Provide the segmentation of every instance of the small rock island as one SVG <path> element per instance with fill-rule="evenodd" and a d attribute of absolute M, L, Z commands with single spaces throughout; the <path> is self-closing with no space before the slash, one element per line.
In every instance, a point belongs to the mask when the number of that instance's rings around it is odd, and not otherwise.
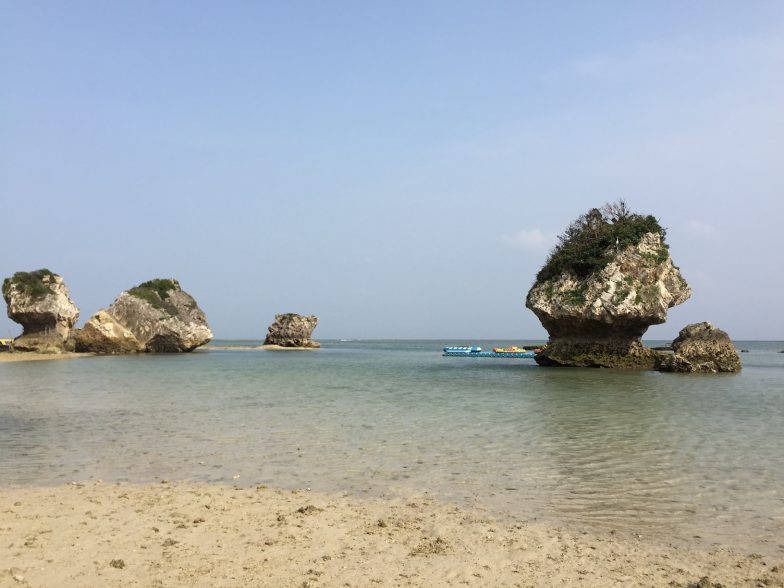
<path fill-rule="evenodd" d="M 657 354 L 643 346 L 641 338 L 650 325 L 665 323 L 668 309 L 684 302 L 691 296 L 691 290 L 672 261 L 665 239 L 665 231 L 655 217 L 633 214 L 621 200 L 600 209 L 594 208 L 574 221 L 559 238 L 559 242 L 542 268 L 527 296 L 526 306 L 535 313 L 550 336 L 548 344 L 535 360 L 541 365 L 653 368 Z"/>
<path fill-rule="evenodd" d="M 672 354 L 662 354 L 658 357 L 657 368 L 661 371 L 691 373 L 711 373 L 728 372 L 732 373 L 741 371 L 741 361 L 736 348 L 727 333 L 715 327 L 708 322 L 687 325 L 681 330 L 678 337 L 672 342 Z"/>
<path fill-rule="evenodd" d="M 43 353 L 61 353 L 66 350 L 71 331 L 79 317 L 79 310 L 71 299 L 63 278 L 47 269 L 40 269 L 30 272 L 18 272 L 3 281 L 2 292 L 7 305 L 7 314 L 9 318 L 23 326 L 23 334 L 14 340 L 14 350 Z"/>
<path fill-rule="evenodd" d="M 75 335 L 75 350 L 103 353 L 164 352 L 189 352 L 209 342 L 213 335 L 207 323 L 205 315 L 191 295 L 182 290 L 178 281 L 174 279 L 153 279 L 121 293 L 109 307 L 94 314 Z"/>
<path fill-rule="evenodd" d="M 535 360 L 542 366 L 610 367 L 652 369 L 658 367 L 672 371 L 686 371 L 686 361 L 660 360 L 659 353 L 643 346 L 641 338 L 650 326 L 666 322 L 668 309 L 689 300 L 691 289 L 672 260 L 665 238 L 666 231 L 654 216 L 631 213 L 624 200 L 590 210 L 573 222 L 562 235 L 527 295 L 526 306 L 535 313 L 549 334 L 549 342 Z"/>
<path fill-rule="evenodd" d="M 268 329 L 268 333 L 264 342 L 264 346 L 298 349 L 313 349 L 320 348 L 320 343 L 311 339 L 312 333 L 318 323 L 318 317 L 311 315 L 305 316 L 293 313 L 277 314 L 273 323 Z"/>

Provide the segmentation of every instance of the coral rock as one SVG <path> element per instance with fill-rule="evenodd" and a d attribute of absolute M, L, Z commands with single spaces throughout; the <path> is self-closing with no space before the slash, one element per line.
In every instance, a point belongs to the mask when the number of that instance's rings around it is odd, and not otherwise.
<path fill-rule="evenodd" d="M 10 278 L 4 280 L 2 289 L 4 298 L 8 306 L 7 313 L 9 318 L 23 326 L 23 334 L 14 341 L 14 348 L 21 351 L 56 352 L 62 351 L 73 327 L 79 316 L 79 310 L 70 298 L 68 291 L 62 277 L 45 269 L 31 272 L 17 272 Z"/>
<path fill-rule="evenodd" d="M 147 351 L 160 352 L 171 352 L 190 351 L 209 342 L 213 335 L 207 323 L 205 314 L 198 306 L 193 298 L 181 289 L 180 285 L 175 279 L 157 279 L 144 283 L 121 294 L 107 310 L 118 322 L 131 332 Z"/>
<path fill-rule="evenodd" d="M 144 283 L 120 294 L 108 309 L 98 311 L 76 335 L 76 349 L 104 353 L 126 353 L 138 351 L 165 352 L 188 352 L 212 340 L 212 333 L 206 321 L 206 316 L 191 296 L 182 290 L 179 283 L 173 279 L 156 279 Z"/>
<path fill-rule="evenodd" d="M 316 348 L 320 347 L 320 343 L 311 340 L 311 335 L 318 322 L 318 317 L 312 315 L 304 316 L 292 313 L 280 314 L 275 316 L 275 321 L 268 329 L 268 333 L 264 342 L 265 345 L 276 345 L 284 347 Z"/>
<path fill-rule="evenodd" d="M 661 355 L 656 367 L 661 371 L 695 373 L 739 372 L 741 368 L 741 362 L 739 354 L 727 333 L 715 327 L 708 322 L 689 324 L 681 330 L 677 338 L 673 341 L 672 346 L 674 353 Z"/>
<path fill-rule="evenodd" d="M 654 366 L 656 354 L 642 346 L 641 338 L 649 326 L 665 322 L 668 309 L 687 300 L 691 294 L 690 288 L 674 265 L 659 233 L 645 233 L 636 245 L 608 249 L 609 261 L 603 268 L 582 278 L 567 270 L 556 277 L 537 281 L 528 293 L 525 305 L 534 312 L 550 335 L 548 345 L 535 359 L 542 365 L 625 367 L 650 369 Z"/>
<path fill-rule="evenodd" d="M 80 352 L 109 353 L 130 353 L 144 351 L 144 345 L 126 328 L 105 310 L 100 310 L 92 316 L 84 326 L 75 333 L 75 351 Z"/>

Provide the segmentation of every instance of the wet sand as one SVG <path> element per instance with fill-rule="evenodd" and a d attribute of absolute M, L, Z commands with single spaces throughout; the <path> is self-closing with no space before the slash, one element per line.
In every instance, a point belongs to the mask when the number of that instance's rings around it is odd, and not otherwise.
<path fill-rule="evenodd" d="M 252 346 L 246 346 L 234 345 L 230 346 L 210 345 L 204 347 L 203 350 L 207 351 L 214 350 L 231 350 L 229 351 L 238 350 L 254 350 L 277 351 L 311 351 L 319 349 L 314 347 L 286 347 L 278 345 L 268 344 L 262 344 L 264 345 Z"/>
<path fill-rule="evenodd" d="M 769 561 L 760 556 L 721 549 L 706 551 L 683 549 L 648 541 L 645 537 L 579 533 L 530 521 L 498 520 L 481 511 L 437 502 L 425 495 L 403 499 L 361 499 L 299 491 L 171 483 L 142 486 L 94 482 L 47 488 L 0 488 L 0 586 L 293 586 L 302 587 L 335 586 L 679 586 L 784 586 L 784 561 Z"/>
<path fill-rule="evenodd" d="M 288 347 L 272 344 L 265 344 L 258 347 L 261 349 L 271 351 L 312 351 L 320 349 L 319 347 Z"/>
<path fill-rule="evenodd" d="M 70 359 L 84 357 L 89 357 L 96 354 L 90 353 L 78 353 L 68 352 L 48 354 L 29 352 L 20 352 L 0 352 L 0 362 L 4 363 L 8 363 L 26 361 L 34 361 L 55 360 Z"/>
<path fill-rule="evenodd" d="M 0 352 L 0 362 L 5 363 L 28 361 L 59 360 L 95 356 L 101 354 L 68 352 L 45 354 L 46 353 L 24 352 L 6 352 Z M 249 350 L 272 351 L 314 351 L 320 349 L 311 347 L 287 347 L 267 344 L 269 345 L 247 346 L 225 346 L 209 345 L 193 351 L 193 353 L 201 353 L 213 350 L 231 351 L 240 350 L 245 351 Z"/>

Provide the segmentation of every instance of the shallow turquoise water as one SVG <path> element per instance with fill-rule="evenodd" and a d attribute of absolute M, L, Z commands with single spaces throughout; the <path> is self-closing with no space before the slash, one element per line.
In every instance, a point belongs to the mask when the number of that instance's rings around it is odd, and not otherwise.
<path fill-rule="evenodd" d="M 784 554 L 784 358 L 784 343 L 739 342 L 745 367 L 740 375 L 700 376 L 602 370 L 537 368 L 532 360 L 445 358 L 438 353 L 443 345 L 472 343 L 461 341 L 336 341 L 315 352 L 270 352 L 255 350 L 208 350 L 182 355 L 151 355 L 0 364 L 0 485 L 53 484 L 90 478 L 150 482 L 161 478 L 296 487 L 374 495 L 404 495 L 427 490 L 439 498 L 473 504 L 522 517 L 566 523 L 581 528 L 615 529 L 674 540 L 724 544 L 762 553 Z"/>

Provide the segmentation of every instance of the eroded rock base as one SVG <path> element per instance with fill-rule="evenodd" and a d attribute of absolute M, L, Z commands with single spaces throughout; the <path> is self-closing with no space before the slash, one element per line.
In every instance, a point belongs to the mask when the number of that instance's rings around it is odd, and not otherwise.
<path fill-rule="evenodd" d="M 616 338 L 604 339 L 574 338 L 551 338 L 550 342 L 546 345 L 542 352 L 536 355 L 535 359 L 538 364 L 543 366 L 564 367 L 597 367 L 648 370 L 655 367 L 658 355 L 655 351 L 644 347 L 640 339 L 620 339 Z"/>

